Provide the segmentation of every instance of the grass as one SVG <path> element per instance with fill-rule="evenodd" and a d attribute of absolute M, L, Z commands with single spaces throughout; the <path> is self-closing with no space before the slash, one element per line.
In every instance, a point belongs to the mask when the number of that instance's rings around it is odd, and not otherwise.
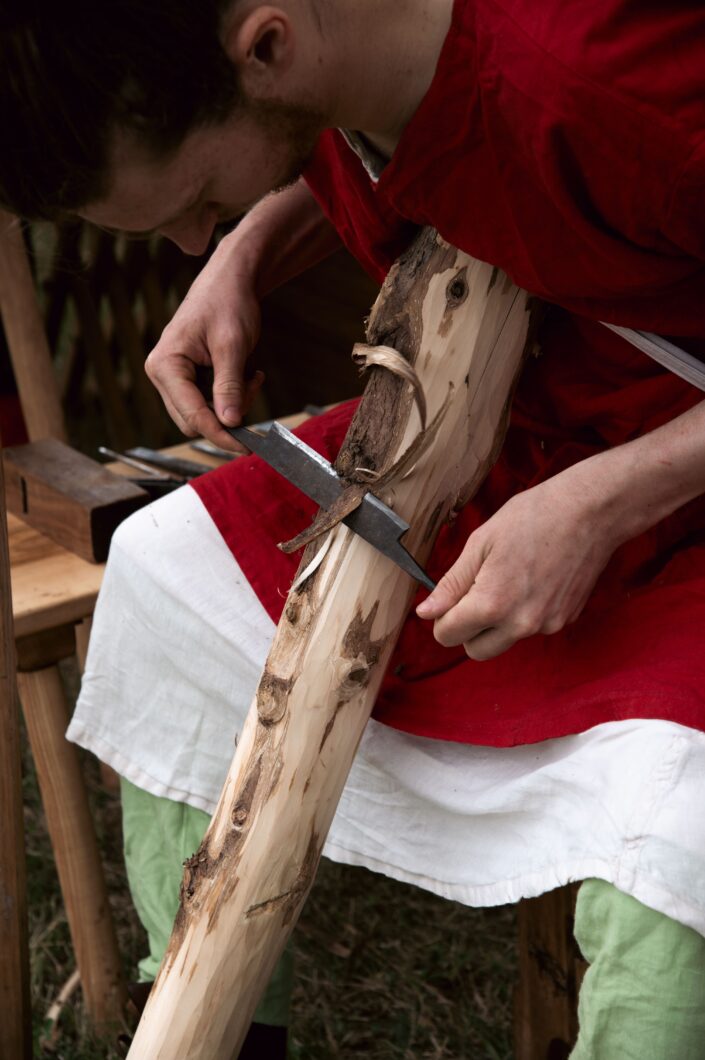
<path fill-rule="evenodd" d="M 353 1060 L 510 1060 L 511 1050 L 511 1002 L 515 969 L 515 920 L 513 907 L 476 911 L 370 872 L 323 861 L 313 890 L 294 935 L 297 969 L 291 1032 L 291 1060 Z M 25 788 L 35 1055 L 67 1060 L 112 1060 L 119 1055 L 112 1046 L 92 1039 L 78 990 L 62 1012 L 54 1049 L 42 1048 L 46 1011 L 74 970 L 74 959 L 31 759 L 25 754 Z M 117 798 L 103 791 L 95 761 L 86 760 L 86 772 L 126 974 L 134 978 L 135 963 L 144 952 L 144 936 L 129 899 L 121 853 L 120 812 Z"/>

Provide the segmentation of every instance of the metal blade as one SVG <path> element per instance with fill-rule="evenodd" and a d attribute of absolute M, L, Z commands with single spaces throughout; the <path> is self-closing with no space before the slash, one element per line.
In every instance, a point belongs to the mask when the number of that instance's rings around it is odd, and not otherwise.
<path fill-rule="evenodd" d="M 235 439 L 245 445 L 295 486 L 325 509 L 330 508 L 343 491 L 344 485 L 330 463 L 281 424 L 274 422 L 267 432 L 262 434 L 240 427 L 226 429 Z"/>
<path fill-rule="evenodd" d="M 696 357 L 665 339 L 653 333 L 640 331 L 603 322 L 604 326 L 622 337 L 653 359 L 700 390 L 705 390 L 705 365 Z"/>
<path fill-rule="evenodd" d="M 266 434 L 259 434 L 245 428 L 225 428 L 233 437 L 254 452 L 295 486 L 325 509 L 330 508 L 344 490 L 344 484 L 328 461 L 281 424 L 274 422 Z M 347 526 L 430 590 L 436 585 L 402 545 L 400 539 L 410 526 L 387 505 L 369 492 L 358 508 L 343 520 Z"/>
<path fill-rule="evenodd" d="M 168 454 L 146 447 L 139 446 L 127 450 L 127 455 L 168 471 L 175 475 L 179 475 L 185 478 L 196 478 L 212 469 L 206 465 Z"/>

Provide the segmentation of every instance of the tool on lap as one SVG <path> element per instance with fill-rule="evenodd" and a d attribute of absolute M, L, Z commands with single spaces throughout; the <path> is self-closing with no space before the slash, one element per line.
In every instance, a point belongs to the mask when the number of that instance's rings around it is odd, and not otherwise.
<path fill-rule="evenodd" d="M 329 462 L 281 424 L 274 422 L 265 434 L 261 434 L 243 427 L 225 428 L 231 436 L 260 457 L 295 486 L 325 509 L 330 508 L 344 491 L 345 485 Z M 344 524 L 393 561 L 413 578 L 429 589 L 435 588 L 435 584 L 402 544 L 400 539 L 410 526 L 387 505 L 371 493 L 367 493 L 359 506 L 342 520 Z"/>
<path fill-rule="evenodd" d="M 258 455 L 323 508 L 328 509 L 335 503 L 345 487 L 332 465 L 280 424 L 274 422 L 266 433 L 258 434 L 246 428 L 225 428 L 232 436 Z M 402 545 L 400 539 L 409 526 L 372 493 L 367 493 L 358 508 L 343 519 L 344 523 L 429 589 L 433 589 L 435 584 Z M 605 324 L 611 329 L 673 372 L 705 391 L 705 365 L 690 354 L 657 335 Z"/>

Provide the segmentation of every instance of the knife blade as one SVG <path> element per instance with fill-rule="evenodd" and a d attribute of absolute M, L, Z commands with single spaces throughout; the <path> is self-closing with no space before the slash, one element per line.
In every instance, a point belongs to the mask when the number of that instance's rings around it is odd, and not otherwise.
<path fill-rule="evenodd" d="M 252 451 L 323 508 L 330 508 L 345 489 L 345 485 L 329 462 L 276 420 L 265 434 L 260 434 L 243 427 L 225 428 L 232 437 Z M 367 493 L 359 507 L 342 520 L 347 526 L 394 562 L 412 577 L 431 590 L 435 587 L 435 583 L 404 547 L 400 539 L 410 525 L 372 493 Z"/>
<path fill-rule="evenodd" d="M 698 358 L 658 335 L 650 332 L 641 331 L 607 323 L 603 321 L 602 325 L 622 337 L 651 358 L 699 389 L 705 391 L 705 365 Z"/>

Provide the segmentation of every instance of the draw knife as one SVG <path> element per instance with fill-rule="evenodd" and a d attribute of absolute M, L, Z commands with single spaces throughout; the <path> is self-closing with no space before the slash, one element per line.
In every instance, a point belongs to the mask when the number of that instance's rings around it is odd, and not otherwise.
<path fill-rule="evenodd" d="M 275 420 L 264 435 L 242 427 L 225 428 L 231 436 L 251 450 L 324 509 L 330 508 L 344 490 L 344 484 L 330 463 Z M 358 508 L 342 520 L 348 527 L 389 558 L 413 578 L 430 590 L 435 589 L 435 584 L 402 544 L 400 540 L 410 525 L 372 493 L 367 493 Z M 700 389 L 705 391 L 705 365 L 696 358 L 655 334 L 605 324 L 612 330 L 672 371 Z"/>
<path fill-rule="evenodd" d="M 700 390 L 705 391 L 705 364 L 696 357 L 656 334 L 601 322 L 609 329 L 622 337 L 651 358 Z"/>
<path fill-rule="evenodd" d="M 264 435 L 242 427 L 225 428 L 231 436 L 257 455 L 295 486 L 325 509 L 329 509 L 345 489 L 345 485 L 329 462 L 275 420 Z M 435 584 L 402 544 L 400 539 L 409 528 L 409 524 L 372 493 L 367 493 L 358 507 L 341 521 L 371 545 L 389 558 L 413 578 L 430 590 L 435 589 Z"/>

